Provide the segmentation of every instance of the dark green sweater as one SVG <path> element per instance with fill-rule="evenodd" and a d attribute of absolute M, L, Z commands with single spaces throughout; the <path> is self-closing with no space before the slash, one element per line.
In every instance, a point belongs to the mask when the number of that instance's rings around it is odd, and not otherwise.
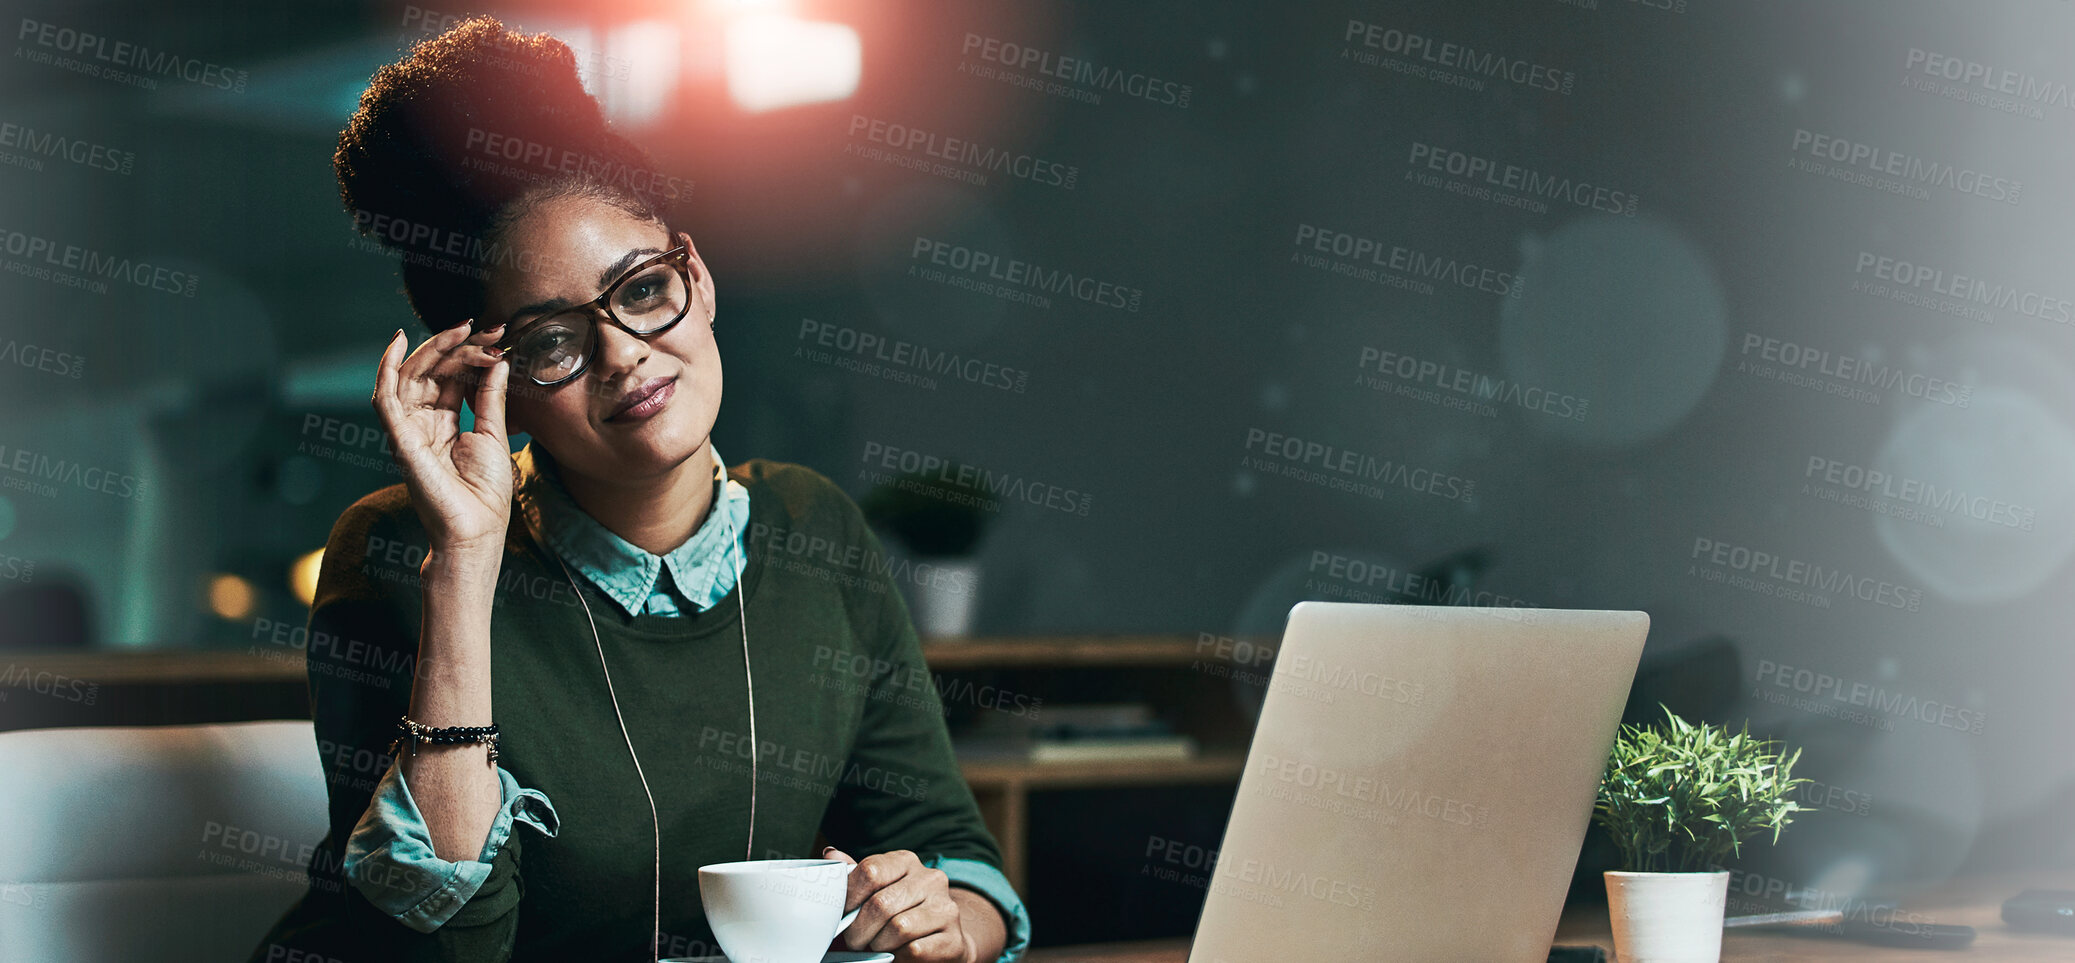
<path fill-rule="evenodd" d="M 410 696 L 422 603 L 418 574 L 428 540 L 402 485 L 371 494 L 344 512 L 330 536 L 308 629 L 313 640 L 309 676 L 317 739 L 330 784 L 330 832 L 310 863 L 311 887 L 254 952 L 252 961 L 285 960 L 296 950 L 325 961 L 646 959 L 651 918 L 652 830 L 648 808 L 613 712 L 578 591 L 589 600 L 628 726 L 655 795 L 662 828 L 663 955 L 718 954 L 697 896 L 697 866 L 744 858 L 750 793 L 748 721 L 736 598 L 684 617 L 627 616 L 579 575 L 574 587 L 513 511 L 492 622 L 494 707 L 501 732 L 499 765 L 553 801 L 561 826 L 554 839 L 517 825 L 478 894 L 435 933 L 421 934 L 384 915 L 341 878 L 343 847 L 390 762 L 386 751 Z M 903 849 L 1000 865 L 1000 855 L 957 768 L 933 685 L 901 595 L 886 575 L 880 546 L 850 499 L 825 477 L 801 466 L 755 460 L 728 470 L 751 494 L 746 567 L 737 589 L 747 607 L 760 750 L 755 857 L 812 856 L 817 833 L 853 856 Z"/>

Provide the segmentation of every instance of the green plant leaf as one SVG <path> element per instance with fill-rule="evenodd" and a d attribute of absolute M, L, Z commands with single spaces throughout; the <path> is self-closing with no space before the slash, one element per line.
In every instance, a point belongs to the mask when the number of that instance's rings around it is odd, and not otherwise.
<path fill-rule="evenodd" d="M 1712 867 L 1741 854 L 1742 843 L 1758 831 L 1769 829 L 1774 844 L 1794 813 L 1808 811 L 1791 800 L 1792 791 L 1810 781 L 1790 776 L 1801 750 L 1785 755 L 1778 743 L 1750 735 L 1747 724 L 1734 732 L 1725 726 L 1685 720 L 1663 706 L 1663 723 L 1620 726 L 1595 801 L 1593 819 L 1607 830 L 1622 853 L 1624 868 L 1634 871 Z"/>

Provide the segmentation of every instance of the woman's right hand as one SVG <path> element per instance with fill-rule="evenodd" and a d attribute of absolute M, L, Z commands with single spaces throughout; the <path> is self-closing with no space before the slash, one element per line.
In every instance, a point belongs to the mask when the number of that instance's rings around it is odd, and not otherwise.
<path fill-rule="evenodd" d="M 469 323 L 441 331 L 405 355 L 407 340 L 400 329 L 382 354 L 372 403 L 383 423 L 416 510 L 431 539 L 430 551 L 451 556 L 474 553 L 499 558 L 509 521 L 514 475 L 505 425 L 505 406 L 510 364 L 490 348 L 502 333 L 502 326 L 471 335 Z M 460 431 L 461 406 L 466 396 L 476 413 L 472 431 Z"/>

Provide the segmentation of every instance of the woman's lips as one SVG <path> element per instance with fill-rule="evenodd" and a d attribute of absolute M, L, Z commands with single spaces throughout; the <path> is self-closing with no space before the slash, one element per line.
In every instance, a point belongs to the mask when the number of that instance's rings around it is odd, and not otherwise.
<path fill-rule="evenodd" d="M 655 415 L 665 408 L 674 394 L 675 377 L 659 377 L 649 380 L 625 396 L 618 408 L 603 420 L 608 422 L 623 423 L 644 420 Z"/>

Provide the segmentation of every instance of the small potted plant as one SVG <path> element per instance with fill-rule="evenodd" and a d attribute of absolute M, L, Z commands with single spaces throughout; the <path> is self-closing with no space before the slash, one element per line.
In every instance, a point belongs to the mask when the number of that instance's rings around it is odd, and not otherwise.
<path fill-rule="evenodd" d="M 970 634 L 980 574 L 978 561 L 971 556 L 984 528 L 983 506 L 998 504 L 984 489 L 953 479 L 908 472 L 872 488 L 860 502 L 860 508 L 870 523 L 888 529 L 914 558 L 913 564 L 894 569 L 895 581 L 907 595 L 918 634 L 927 637 L 956 637 Z"/>
<path fill-rule="evenodd" d="M 1773 843 L 1800 807 L 1791 798 L 1796 787 L 1808 781 L 1790 776 L 1800 750 L 1784 756 L 1780 744 L 1721 726 L 1686 721 L 1666 708 L 1663 724 L 1620 727 L 1597 796 L 1594 818 L 1612 837 L 1622 856 L 1623 869 L 1604 873 L 1616 956 L 1624 963 L 1716 963 L 1719 959 L 1729 873 L 1721 868 L 1747 842 L 1769 835 Z"/>

